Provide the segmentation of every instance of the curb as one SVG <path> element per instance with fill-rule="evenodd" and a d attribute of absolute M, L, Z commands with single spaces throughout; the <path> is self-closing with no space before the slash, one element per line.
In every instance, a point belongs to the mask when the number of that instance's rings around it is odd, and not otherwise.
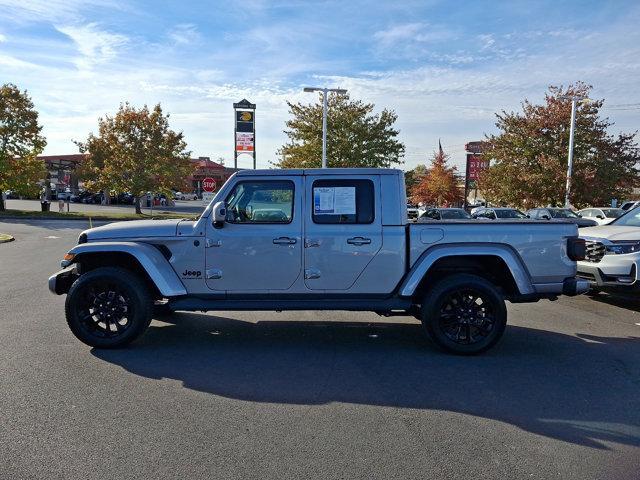
<path fill-rule="evenodd" d="M 7 243 L 15 240 L 15 238 L 14 237 L 10 235 L 0 234 L 0 244 L 5 243 Z"/>

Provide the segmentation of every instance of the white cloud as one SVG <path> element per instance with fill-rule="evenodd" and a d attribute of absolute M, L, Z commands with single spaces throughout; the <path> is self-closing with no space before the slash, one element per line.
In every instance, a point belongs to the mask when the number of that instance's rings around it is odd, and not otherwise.
<path fill-rule="evenodd" d="M 77 25 L 57 26 L 56 29 L 60 32 L 68 36 L 75 44 L 81 56 L 74 60 L 79 69 L 84 70 L 96 64 L 108 61 L 116 57 L 119 48 L 127 44 L 128 40 L 126 36 L 119 34 L 111 33 L 100 29 L 97 23 L 91 23 L 84 25 Z"/>
<path fill-rule="evenodd" d="M 0 0 L 0 9 L 4 18 L 21 24 L 32 23 L 36 21 L 67 22 L 79 20 L 81 11 L 86 8 L 103 7 L 107 7 L 113 9 L 125 9 L 119 0 Z"/>
<path fill-rule="evenodd" d="M 38 68 L 38 65 L 33 64 L 29 62 L 24 61 L 13 56 L 9 55 L 0 54 L 0 66 L 11 68 L 19 69 L 21 70 Z"/>
<path fill-rule="evenodd" d="M 0 33 L 0 43 L 5 42 L 6 40 L 6 36 Z"/>
<path fill-rule="evenodd" d="M 171 40 L 176 44 L 190 44 L 197 43 L 201 40 L 201 36 L 197 29 L 195 25 L 191 24 L 178 24 L 170 31 L 168 35 Z"/>
<path fill-rule="evenodd" d="M 436 26 L 425 23 L 407 23 L 393 26 L 387 29 L 376 32 L 374 36 L 381 46 L 390 47 L 400 43 L 412 42 L 426 43 L 447 41 L 455 36 L 451 30 L 440 26 Z"/>

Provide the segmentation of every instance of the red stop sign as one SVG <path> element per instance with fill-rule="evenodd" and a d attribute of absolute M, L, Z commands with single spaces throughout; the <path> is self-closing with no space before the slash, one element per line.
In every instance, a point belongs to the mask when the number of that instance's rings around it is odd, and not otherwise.
<path fill-rule="evenodd" d="M 205 192 L 214 192 L 216 188 L 216 182 L 213 178 L 209 177 L 207 177 L 203 179 L 202 183 L 202 187 Z"/>

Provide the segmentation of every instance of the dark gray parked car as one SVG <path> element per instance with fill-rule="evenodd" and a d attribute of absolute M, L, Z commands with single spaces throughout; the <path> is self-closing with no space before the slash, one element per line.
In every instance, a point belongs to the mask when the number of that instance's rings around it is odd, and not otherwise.
<path fill-rule="evenodd" d="M 577 224 L 579 228 L 584 227 L 588 227 L 597 225 L 597 222 L 593 220 L 581 217 L 568 208 L 552 207 L 548 207 L 546 208 L 540 208 L 532 209 L 527 212 L 530 218 L 538 220 L 545 220 L 559 222 L 569 222 Z"/>
<path fill-rule="evenodd" d="M 508 220 L 510 221 L 520 219 L 526 219 L 527 215 L 517 209 L 504 207 L 498 207 L 494 208 L 482 208 L 475 211 L 472 215 L 473 218 L 484 220 Z"/>
<path fill-rule="evenodd" d="M 460 208 L 429 208 L 422 214 L 417 221 L 421 223 L 430 221 L 453 220 L 463 220 L 472 218 L 464 209 Z"/>

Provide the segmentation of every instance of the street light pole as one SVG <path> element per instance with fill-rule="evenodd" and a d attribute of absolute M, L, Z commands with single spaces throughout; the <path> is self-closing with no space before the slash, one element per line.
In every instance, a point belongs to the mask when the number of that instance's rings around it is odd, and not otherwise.
<path fill-rule="evenodd" d="M 334 92 L 340 94 L 344 94 L 348 91 L 345 89 L 335 89 L 316 87 L 306 87 L 302 90 L 305 92 L 314 92 L 318 91 L 323 93 L 323 108 L 322 131 L 322 168 L 327 168 L 327 157 L 326 153 L 327 149 L 326 141 L 327 129 L 327 121 L 328 99 L 328 92 Z"/>
<path fill-rule="evenodd" d="M 583 96 L 560 96 L 561 99 L 571 99 L 571 110 L 570 131 L 569 144 L 568 159 L 567 174 L 565 194 L 565 208 L 570 208 L 570 197 L 572 176 L 573 164 L 574 137 L 575 133 L 575 121 L 577 105 L 578 102 L 588 101 L 589 99 Z"/>

